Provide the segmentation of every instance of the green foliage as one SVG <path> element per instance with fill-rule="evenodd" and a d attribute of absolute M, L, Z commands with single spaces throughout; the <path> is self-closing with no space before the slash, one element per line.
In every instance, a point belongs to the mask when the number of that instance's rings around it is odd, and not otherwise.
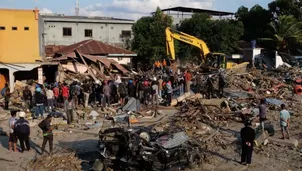
<path fill-rule="evenodd" d="M 214 20 L 210 19 L 208 15 L 204 14 L 194 14 L 191 19 L 186 19 L 188 20 L 183 21 L 179 28 L 179 30 L 185 33 L 195 36 L 200 39 L 204 41 L 212 52 L 222 52 L 227 54 L 231 54 L 237 51 L 238 47 L 237 42 L 243 34 L 243 26 L 242 22 L 238 21 L 230 20 Z M 200 52 L 198 48 L 194 48 L 186 45 L 181 50 L 181 54 L 180 56 L 184 55 L 192 57 L 196 56 L 200 56 L 199 54 Z M 188 48 L 193 49 L 193 53 L 189 54 L 191 52 L 186 49 Z M 183 43 L 182 44 L 183 47 Z"/>
<path fill-rule="evenodd" d="M 293 15 L 295 18 L 300 19 L 301 19 L 302 15 L 302 11 L 301 9 L 302 5 L 302 1 L 294 0 L 275 0 L 268 4 L 269 10 L 272 13 L 276 13 L 278 15 Z"/>
<path fill-rule="evenodd" d="M 278 17 L 278 20 L 272 22 L 268 24 L 268 32 L 269 37 L 265 38 L 261 38 L 260 40 L 264 41 L 268 41 L 272 43 L 277 46 L 275 48 L 281 51 L 286 51 L 292 47 L 289 46 L 293 46 L 298 42 L 302 42 L 302 22 L 298 20 L 292 15 L 283 15 Z"/>
<path fill-rule="evenodd" d="M 271 19 L 271 15 L 269 11 L 263 8 L 259 5 L 254 5 L 249 11 L 247 7 L 242 6 L 239 8 L 235 15 L 240 22 L 241 20 L 244 26 L 244 35 L 242 39 L 249 42 L 254 39 L 256 39 L 260 37 L 264 37 L 268 36 L 266 34 L 267 24 L 270 23 Z"/>
<path fill-rule="evenodd" d="M 136 22 L 133 26 L 132 29 L 134 36 L 134 38 L 132 42 L 132 50 L 134 50 L 138 55 L 138 60 L 144 63 L 146 63 L 144 62 L 150 63 L 156 60 L 162 60 L 162 58 L 166 56 L 165 29 L 167 27 L 171 27 L 172 23 L 172 19 L 171 17 L 164 14 L 162 12 L 159 7 L 157 8 L 155 13 L 150 17 L 143 17 Z"/>

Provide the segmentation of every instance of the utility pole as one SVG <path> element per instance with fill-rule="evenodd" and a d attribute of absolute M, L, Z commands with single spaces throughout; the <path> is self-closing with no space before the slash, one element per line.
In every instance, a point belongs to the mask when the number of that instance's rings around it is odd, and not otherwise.
<path fill-rule="evenodd" d="M 79 0 L 76 0 L 75 5 L 75 15 L 78 16 L 79 16 L 79 9 L 80 11 L 79 4 Z"/>

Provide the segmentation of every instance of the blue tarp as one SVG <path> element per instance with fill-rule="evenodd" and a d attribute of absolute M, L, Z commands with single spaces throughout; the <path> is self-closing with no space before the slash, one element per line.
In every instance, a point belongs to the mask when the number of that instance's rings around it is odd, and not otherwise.
<path fill-rule="evenodd" d="M 286 104 L 282 101 L 277 99 L 271 98 L 267 98 L 265 99 L 267 103 L 279 106 L 282 104 Z"/>

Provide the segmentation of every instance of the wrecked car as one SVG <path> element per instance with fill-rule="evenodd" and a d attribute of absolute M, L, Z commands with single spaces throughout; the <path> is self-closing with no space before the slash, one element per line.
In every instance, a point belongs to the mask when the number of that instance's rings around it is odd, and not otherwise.
<path fill-rule="evenodd" d="M 103 170 L 109 167 L 114 170 L 133 171 L 133 170 L 146 171 L 160 171 L 175 170 L 175 168 L 181 169 L 197 165 L 200 160 L 200 155 L 198 145 L 191 142 L 188 136 L 183 131 L 171 133 L 163 132 L 165 133 L 160 133 L 152 132 L 151 129 L 143 127 L 140 127 L 131 129 L 115 128 L 110 128 L 100 132 L 99 139 L 99 151 L 101 155 L 100 161 L 103 163 Z"/>

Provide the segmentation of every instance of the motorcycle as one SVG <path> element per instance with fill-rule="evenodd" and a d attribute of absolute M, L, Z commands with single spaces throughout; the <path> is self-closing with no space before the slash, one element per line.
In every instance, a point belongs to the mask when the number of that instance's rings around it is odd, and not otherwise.
<path fill-rule="evenodd" d="M 178 132 L 171 134 L 167 132 L 152 132 L 150 128 L 144 127 L 137 127 L 129 130 L 121 128 L 110 128 L 100 133 L 99 150 L 101 157 L 100 161 L 104 164 L 104 170 L 109 167 L 115 170 L 130 171 L 160 171 L 175 170 L 175 168 L 183 168 L 190 167 L 197 164 L 200 159 L 198 145 L 192 142 L 184 132 Z"/>

